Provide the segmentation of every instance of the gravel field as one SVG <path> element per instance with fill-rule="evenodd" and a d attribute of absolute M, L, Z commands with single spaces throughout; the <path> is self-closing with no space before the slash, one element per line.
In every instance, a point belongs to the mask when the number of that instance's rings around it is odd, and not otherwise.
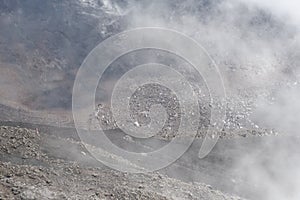
<path fill-rule="evenodd" d="M 188 199 L 210 199 L 214 200 L 241 199 L 241 198 L 231 196 L 215 190 L 210 186 L 199 183 L 188 183 L 167 177 L 159 173 L 139 174 L 134 175 L 115 171 L 100 165 L 85 153 L 84 148 L 79 145 L 72 145 L 78 143 L 71 139 L 63 139 L 52 136 L 46 141 L 44 141 L 47 133 L 41 132 L 37 129 L 32 129 L 8 126 L 1 126 L 0 129 L 0 192 L 0 199 L 102 199 Z M 54 144 L 58 146 L 64 145 L 63 149 L 69 144 L 69 152 L 55 152 Z M 80 162 L 71 161 L 76 157 Z"/>
<path fill-rule="evenodd" d="M 300 164 L 299 159 L 300 99 L 300 39 L 298 5 L 290 1 L 283 1 L 279 4 L 264 0 L 259 1 L 231 0 L 166 0 L 160 1 L 128 0 L 0 0 L 0 200 L 89 199 L 138 200 L 230 200 L 246 199 L 253 200 L 300 200 Z M 194 130 L 196 136 L 184 154 L 170 165 L 151 173 L 139 174 L 124 173 L 110 168 L 97 160 L 91 154 L 93 148 L 99 150 L 101 156 L 124 168 L 131 166 L 144 168 L 160 164 L 177 153 L 184 146 L 178 142 L 175 148 L 158 158 L 154 156 L 144 162 L 145 166 L 137 166 L 146 155 L 172 142 L 190 139 Z M 130 151 L 139 154 L 136 162 L 107 149 L 108 144 L 97 141 L 100 128 L 110 141 L 125 152 Z M 147 134 L 150 123 L 162 125 L 152 136 L 148 138 L 140 138 L 138 134 Z M 101 75 L 96 67 L 85 71 L 86 64 L 100 67 L 109 57 L 114 58 Z M 218 136 L 219 141 L 205 158 L 199 159 L 199 148 L 208 149 Z M 95 105 L 89 105 L 89 87 L 97 83 L 93 96 Z M 222 126 L 210 118 L 215 112 L 222 115 Z M 105 46 L 98 53 L 104 53 L 105 58 L 99 59 L 92 49 Z M 83 140 L 78 130 L 91 135 L 87 140 Z M 122 33 L 120 39 L 109 43 L 109 38 Z M 117 53 L 132 46 L 133 48 L 121 55 Z M 182 124 L 187 125 L 187 130 L 178 131 Z M 123 32 L 133 29 L 134 37 Z M 174 32 L 180 32 L 180 37 L 170 37 Z M 206 137 L 207 130 L 211 127 L 212 135 Z M 167 48 L 155 48 L 158 42 Z M 142 48 L 134 48 L 144 42 L 146 46 Z M 76 114 L 76 109 L 80 110 L 77 125 Z M 132 129 L 128 132 L 124 127 L 129 124 Z M 169 71 L 164 68 L 158 68 L 156 64 L 164 65 Z M 147 66 L 146 71 L 141 70 L 140 66 Z M 169 47 L 174 47 L 175 51 L 168 51 Z M 147 44 L 149 38 L 154 46 Z M 79 105 L 75 104 L 78 99 L 82 100 Z M 221 94 L 213 93 L 216 88 Z M 96 56 L 89 61 L 89 55 Z M 192 118 L 196 113 L 198 121 Z M 135 128 L 136 135 L 130 133 Z M 189 118 L 184 120 L 187 113 Z"/>

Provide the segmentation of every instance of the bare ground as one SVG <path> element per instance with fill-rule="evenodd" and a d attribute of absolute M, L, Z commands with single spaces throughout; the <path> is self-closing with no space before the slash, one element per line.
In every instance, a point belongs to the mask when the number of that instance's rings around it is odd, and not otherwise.
<path fill-rule="evenodd" d="M 128 174 L 115 171 L 101 165 L 91 158 L 81 145 L 71 138 L 60 138 L 54 135 L 46 135 L 49 134 L 41 130 L 47 129 L 32 129 L 21 127 L 16 124 L 13 126 L 0 126 L 0 156 L 1 160 L 0 165 L 0 199 L 212 199 L 216 200 L 221 199 L 240 199 L 222 193 L 214 189 L 208 185 L 197 183 L 186 183 L 175 179 L 169 178 L 159 173 L 139 174 Z M 69 149 L 62 153 L 62 149 Z"/>

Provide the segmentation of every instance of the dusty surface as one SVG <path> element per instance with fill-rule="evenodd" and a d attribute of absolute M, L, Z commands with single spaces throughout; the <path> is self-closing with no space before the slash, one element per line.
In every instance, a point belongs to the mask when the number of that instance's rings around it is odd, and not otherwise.
<path fill-rule="evenodd" d="M 45 125 L 67 128 L 74 128 L 74 123 L 71 111 L 47 111 L 31 110 L 27 108 L 23 108 L 15 104 L 6 105 L 0 104 L 1 113 L 0 120 L 3 121 L 9 121 Z M 227 122 L 222 132 L 217 133 L 222 138 L 228 138 L 243 137 L 256 136 L 275 135 L 279 134 L 276 131 L 259 127 L 250 121 L 245 117 L 241 118 L 239 114 L 240 110 L 237 114 L 232 108 L 227 110 Z M 113 117 L 109 106 L 104 104 L 97 104 L 95 112 L 90 114 L 90 119 L 86 120 L 86 125 L 92 129 L 96 127 L 99 128 L 99 124 L 103 130 L 110 130 L 119 129 Z M 176 132 L 180 122 L 180 116 L 177 116 L 178 111 L 178 107 L 167 104 L 167 108 L 172 115 L 169 116 L 164 127 L 157 136 L 169 140 L 177 136 Z M 148 106 L 144 105 L 140 105 L 137 110 L 133 110 L 136 122 L 142 123 L 150 119 L 144 116 L 143 111 L 147 109 Z M 197 137 L 204 138 L 206 134 L 206 129 L 209 124 L 208 116 L 201 116 L 203 117 L 201 122 L 205 122 L 199 126 Z M 205 108 L 201 112 L 209 112 L 209 109 Z M 163 98 L 161 99 L 167 102 L 169 98 Z M 246 109 L 247 107 L 243 108 L 242 105 L 240 108 Z M 155 92 L 146 95 L 155 94 Z M 131 123 L 135 123 L 134 119 Z M 132 103 L 139 103 L 135 101 Z M 145 99 L 145 96 L 141 97 Z"/>
<path fill-rule="evenodd" d="M 221 21 L 225 20 L 226 27 L 211 27 L 219 33 L 227 32 L 227 28 L 240 31 L 246 37 L 257 39 L 252 33 L 227 19 L 222 15 L 215 15 L 222 5 L 222 1 L 194 1 L 189 3 L 181 1 L 167 1 L 162 4 L 170 9 L 153 11 L 146 1 L 141 3 L 134 1 L 70 0 L 62 1 L 43 1 L 29 0 L 25 2 L 21 0 L 1 0 L 0 5 L 0 96 L 0 104 L 16 110 L 4 111 L 1 117 L 7 120 L 60 126 L 72 126 L 71 106 L 73 84 L 78 70 L 84 59 L 95 46 L 110 36 L 125 30 L 135 27 L 134 15 L 139 13 L 134 6 L 151 13 L 163 13 L 161 21 L 167 24 L 174 25 L 182 21 L 181 17 L 190 14 L 190 5 L 198 21 L 197 30 L 188 30 L 205 45 L 222 72 L 229 99 L 225 122 L 225 131 L 221 135 L 233 136 L 237 135 L 248 136 L 264 133 L 249 118 L 254 101 L 258 95 L 267 96 L 265 88 L 270 85 L 256 80 L 264 80 L 264 69 L 266 64 L 247 63 L 243 63 L 244 57 L 234 49 L 229 48 L 225 54 L 219 43 L 212 38 L 202 37 L 208 35 L 205 18 L 216 17 Z M 208 118 L 210 114 L 208 92 L 202 77 L 196 76 L 195 70 L 173 55 L 160 52 L 148 51 L 143 51 L 116 60 L 105 75 L 103 82 L 99 82 L 99 90 L 96 94 L 96 98 L 103 106 L 97 116 L 104 128 L 110 129 L 115 128 L 115 123 L 109 110 L 109 96 L 112 91 L 113 85 L 119 77 L 131 68 L 154 59 L 158 63 L 173 65 L 175 69 L 187 77 L 199 97 L 201 117 L 201 125 L 204 129 L 209 125 Z M 148 119 L 142 113 L 147 110 L 149 103 L 140 101 L 156 96 L 159 102 L 164 101 L 170 117 L 160 135 L 168 139 L 174 137 L 174 131 L 178 126 L 179 116 L 173 116 L 178 110 L 178 101 L 169 101 L 171 96 L 160 88 L 142 88 L 132 100 L 133 116 L 141 125 L 146 124 Z M 254 35 L 267 36 L 273 33 L 287 37 L 287 33 L 291 34 L 289 30 L 282 29 L 282 23 L 272 18 L 266 19 L 259 9 L 247 12 L 244 24 L 249 24 Z M 266 25 L 269 29 L 260 29 L 261 24 Z M 231 9 L 225 11 L 224 15 L 232 13 Z M 203 131 L 199 131 L 199 138 L 204 136 Z M 239 6 L 236 11 L 245 12 Z M 180 23 L 179 24 L 173 27 L 181 29 Z M 235 43 L 225 35 L 228 41 Z M 138 26 L 146 26 L 143 22 Z M 159 97 L 160 90 L 164 94 Z M 240 130 L 236 135 L 235 130 Z M 237 38 L 243 37 L 237 34 Z M 294 53 L 294 45 L 292 49 Z"/>
<path fill-rule="evenodd" d="M 0 0 L 0 183 L 0 199 L 235 199 L 226 193 L 253 199 L 291 199 L 293 181 L 298 173 L 297 159 L 299 139 L 288 138 L 286 144 L 279 146 L 282 142 L 274 128 L 286 121 L 291 122 L 290 117 L 283 121 L 282 116 L 288 116 L 287 112 L 279 112 L 278 120 L 270 119 L 272 126 L 268 129 L 259 126 L 251 120 L 257 101 L 261 98 L 272 104 L 276 93 L 287 86 L 296 85 L 300 82 L 298 74 L 299 58 L 298 31 L 287 22 L 272 15 L 263 8 L 249 6 L 246 2 L 232 6 L 230 1 L 208 0 L 196 0 L 188 1 L 176 0 L 151 2 L 130 0 L 66 0 L 62 1 L 18 0 Z M 208 157 L 199 161 L 197 154 L 209 122 L 210 111 L 209 94 L 201 77 L 195 76 L 195 70 L 169 55 L 159 52 L 143 51 L 116 60 L 100 82 L 96 97 L 96 109 L 84 123 L 91 128 L 100 124 L 102 128 L 109 131 L 108 136 L 120 146 L 126 148 L 134 144 L 149 148 L 151 142 L 142 144 L 137 140 L 125 136 L 117 126 L 110 109 L 109 100 L 114 84 L 122 74 L 137 65 L 155 61 L 164 64 L 172 65 L 190 81 L 200 102 L 201 128 L 194 143 L 185 156 L 169 167 L 158 172 L 144 175 L 134 175 L 113 171 L 93 160 L 79 141 L 72 117 L 72 90 L 77 71 L 84 59 L 95 46 L 110 36 L 129 28 L 160 25 L 183 32 L 201 43 L 220 68 L 228 96 L 224 129 L 219 134 L 222 139 Z M 180 120 L 179 105 L 174 95 L 165 89 L 157 87 L 141 87 L 132 97 L 130 104 L 133 123 L 139 126 L 149 123 L 148 111 L 151 105 L 158 103 L 165 107 L 169 115 L 166 124 L 154 140 L 154 144 L 160 146 L 175 137 Z M 284 136 L 291 123 L 287 123 L 282 132 Z M 280 196 L 273 191 L 286 190 Z M 267 116 L 263 116 L 256 119 L 263 122 Z M 268 143 L 268 138 L 276 138 L 274 142 Z M 232 171 L 236 165 L 240 166 L 237 171 Z M 299 102 L 297 95 L 294 102 Z"/>
<path fill-rule="evenodd" d="M 0 195 L 1 199 L 215 199 L 240 199 L 235 197 L 231 197 L 213 189 L 205 184 L 195 183 L 191 184 L 182 182 L 165 176 L 158 173 L 151 173 L 143 175 L 136 175 L 118 172 L 99 165 L 91 159 L 82 147 L 78 146 L 68 152 L 55 152 L 53 145 L 59 145 L 59 140 L 64 149 L 69 144 L 71 148 L 73 143 L 77 143 L 70 139 L 60 139 L 54 136 L 50 136 L 47 141 L 43 141 L 47 137 L 37 129 L 35 130 L 25 128 L 6 126 L 0 126 L 0 154 L 1 158 L 0 167 Z M 80 162 L 71 161 L 76 157 Z M 48 146 L 43 143 L 48 142 Z"/>

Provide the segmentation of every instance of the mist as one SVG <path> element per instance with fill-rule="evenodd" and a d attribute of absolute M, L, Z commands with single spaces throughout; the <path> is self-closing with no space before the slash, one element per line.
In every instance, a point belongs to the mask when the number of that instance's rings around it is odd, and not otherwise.
<path fill-rule="evenodd" d="M 158 27 L 170 29 L 180 32 L 197 41 L 208 53 L 220 70 L 227 96 L 227 106 L 221 145 L 229 149 L 218 149 L 218 152 L 227 152 L 220 160 L 231 164 L 228 170 L 236 176 L 236 180 L 227 180 L 227 176 L 216 174 L 213 187 L 240 195 L 245 198 L 271 200 L 298 200 L 300 196 L 300 152 L 299 148 L 300 112 L 300 11 L 300 2 L 296 0 L 277 1 L 267 0 L 181 0 L 153 1 L 126 0 L 110 1 L 83 0 L 57 4 L 49 2 L 44 4 L 33 0 L 30 3 L 35 5 L 36 12 L 31 12 L 30 4 L 15 0 L 0 2 L 4 10 L 0 20 L 1 27 L 6 27 L 0 30 L 1 64 L 1 103 L 16 102 L 16 108 L 22 104 L 34 110 L 46 110 L 48 117 L 42 120 L 54 125 L 60 119 L 54 115 L 49 121 L 49 110 L 54 109 L 63 112 L 71 111 L 72 88 L 76 73 L 85 57 L 99 43 L 115 34 L 126 30 L 143 27 Z M 194 76 L 194 71 L 175 58 L 171 53 L 161 53 L 159 57 L 152 51 L 143 50 L 117 60 L 106 74 L 96 97 L 99 103 L 109 104 L 109 96 L 117 79 L 132 66 L 148 62 L 159 62 L 173 65 L 189 79 L 201 98 L 199 102 L 205 105 L 209 103 L 209 91 L 205 86 L 204 77 Z M 166 169 L 168 175 L 193 182 L 199 181 L 192 173 L 178 173 L 174 168 Z M 109 128 L 114 127 L 114 120 L 107 110 L 98 110 L 107 124 Z M 214 154 L 207 160 L 202 161 L 195 157 L 183 161 L 191 165 L 208 162 L 215 162 Z M 239 157 L 232 153 L 232 149 L 244 149 Z M 224 188 L 219 187 L 216 182 L 222 182 Z M 209 170 L 201 168 L 203 175 Z M 144 94 L 144 89 L 136 93 Z M 29 114 L 22 117 L 29 119 Z M 139 112 L 138 108 L 130 105 Z M 203 140 L 203 135 L 198 136 Z"/>
<path fill-rule="evenodd" d="M 260 130 L 270 134 L 272 138 L 262 139 L 262 143 L 259 148 L 245 155 L 243 159 L 236 163 L 234 167 L 238 176 L 242 177 L 250 187 L 248 192 L 253 191 L 253 195 L 260 199 L 280 200 L 285 199 L 299 199 L 300 195 L 300 160 L 297 147 L 298 136 L 299 132 L 300 106 L 299 100 L 300 94 L 299 86 L 300 40 L 300 16 L 299 11 L 300 3 L 292 0 L 276 2 L 267 0 L 260 1 L 256 0 L 194 1 L 190 0 L 182 2 L 178 1 L 129 2 L 129 17 L 127 21 L 129 28 L 142 27 L 164 27 L 180 31 L 198 41 L 208 52 L 217 64 L 222 74 L 228 96 L 228 110 L 232 109 L 234 121 L 227 119 L 225 126 L 229 131 L 252 130 Z"/>

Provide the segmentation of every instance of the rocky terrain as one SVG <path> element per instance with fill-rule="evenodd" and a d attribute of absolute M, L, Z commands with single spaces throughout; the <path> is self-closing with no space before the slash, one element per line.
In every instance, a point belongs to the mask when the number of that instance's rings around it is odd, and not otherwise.
<path fill-rule="evenodd" d="M 298 179 L 300 178 L 298 157 L 299 153 L 298 121 L 299 115 L 297 109 L 299 82 L 299 31 L 285 17 L 279 17 L 266 8 L 242 1 L 230 0 L 182 0 L 167 1 L 107 0 L 0 0 L 0 199 L 163 199 L 214 199 L 264 199 L 268 200 L 299 199 Z M 168 115 L 163 128 L 149 143 L 124 135 L 113 116 L 110 103 L 112 91 L 117 80 L 125 73 L 134 67 L 152 61 L 172 66 L 188 80 L 195 93 L 199 103 L 200 119 L 197 137 L 184 156 L 171 165 L 156 172 L 144 174 L 132 174 L 115 171 L 103 165 L 92 157 L 81 142 L 74 126 L 72 111 L 72 91 L 77 72 L 85 58 L 96 45 L 113 35 L 128 29 L 145 26 L 170 28 L 181 32 L 201 43 L 219 68 L 227 94 L 225 119 L 222 131 L 217 133 L 221 138 L 215 148 L 206 158 L 199 160 L 197 154 L 206 134 L 207 127 L 214 126 L 210 121 L 211 109 L 209 89 L 204 80 L 192 67 L 170 53 L 153 50 L 142 50 L 138 52 L 132 52 L 117 59 L 104 74 L 99 83 L 95 96 L 96 103 L 94 112 L 90 113 L 90 118 L 83 122 L 86 128 L 93 130 L 100 125 L 109 138 L 118 146 L 130 149 L 134 145 L 152 150 L 158 146 L 162 146 L 177 136 L 177 132 L 180 122 L 180 103 L 174 93 L 167 88 L 157 85 L 143 85 L 130 98 L 130 114 L 133 124 L 138 127 L 149 124 L 149 110 L 152 105 L 159 104 L 164 107 Z"/>
<path fill-rule="evenodd" d="M 179 160 L 167 167 L 156 172 L 141 174 L 124 173 L 110 169 L 92 157 L 80 141 L 75 129 L 44 125 L 3 121 L 0 124 L 0 198 L 5 199 L 265 199 L 268 195 L 268 188 L 264 181 L 253 181 L 257 173 L 262 175 L 266 181 L 277 179 L 283 181 L 283 185 L 279 184 L 278 190 L 284 189 L 285 185 L 293 184 L 283 168 L 288 167 L 296 177 L 299 138 L 295 137 L 242 137 L 234 139 L 222 138 L 212 152 L 205 159 L 199 159 L 197 155 L 202 140 L 196 139 L 191 147 Z M 156 140 L 154 144 L 148 143 L 142 143 L 135 139 L 127 140 L 119 130 L 111 131 L 106 134 L 116 145 L 126 148 L 136 145 L 146 145 L 145 147 L 153 149 L 157 146 L 165 144 L 164 140 Z M 129 146 L 125 142 L 130 142 Z"/>
<path fill-rule="evenodd" d="M 0 167 L 0 198 L 3 199 L 106 199 L 207 199 L 241 199 L 236 197 L 230 196 L 222 193 L 205 184 L 195 183 L 192 184 L 173 179 L 159 173 L 139 174 L 130 174 L 118 172 L 105 167 L 93 160 L 82 146 L 75 140 L 68 138 L 60 138 L 56 136 L 51 136 L 47 133 L 38 129 L 30 129 L 18 126 L 2 126 L 0 128 L 0 154 L 1 158 Z M 69 152 L 64 152 L 67 148 Z"/>
<path fill-rule="evenodd" d="M 245 9 L 243 5 L 237 4 L 234 11 L 245 11 L 246 16 L 243 22 L 249 25 L 247 30 L 242 24 L 233 22 L 225 18 L 228 30 L 222 26 L 217 27 L 206 26 L 209 18 L 216 23 L 227 13 L 232 13 L 228 7 L 221 12 L 223 3 L 219 1 L 210 1 L 184 2 L 178 1 L 166 2 L 158 5 L 144 2 L 130 1 L 85 0 L 67 1 L 49 1 L 43 2 L 36 0 L 23 1 L 19 0 L 1 0 L 0 5 L 0 27 L 0 84 L 0 104 L 5 107 L 1 117 L 7 120 L 62 126 L 72 126 L 72 119 L 71 108 L 73 83 L 77 72 L 84 59 L 96 44 L 121 31 L 139 26 L 150 26 L 148 17 L 155 7 L 159 7 L 157 16 L 162 27 L 169 23 L 174 30 L 183 29 L 186 34 L 199 40 L 206 48 L 221 70 L 228 98 L 224 134 L 236 135 L 236 131 L 241 135 L 249 135 L 249 129 L 253 134 L 265 132 L 264 127 L 260 127 L 252 121 L 250 116 L 255 108 L 258 97 L 267 98 L 272 98 L 273 87 L 277 88 L 276 84 L 282 82 L 294 82 L 295 77 L 289 78 L 275 74 L 271 80 L 265 77 L 269 66 L 280 71 L 289 71 L 297 62 L 282 64 L 288 62 L 284 54 L 276 55 L 276 62 L 266 63 L 254 54 L 253 62 L 243 63 L 244 54 L 235 54 L 236 50 L 232 45 L 228 46 L 227 53 L 223 52 L 222 43 L 205 35 L 211 35 L 205 31 L 214 30 L 232 42 L 231 34 L 236 36 L 241 45 L 247 47 L 249 41 L 263 41 L 269 44 L 275 38 L 265 38 L 268 34 L 282 39 L 288 52 L 295 47 L 289 37 L 293 34 L 292 28 L 260 9 Z M 153 60 L 157 62 L 174 66 L 180 72 L 186 76 L 195 90 L 199 98 L 201 119 L 200 126 L 205 129 L 209 124 L 210 109 L 209 104 L 209 94 L 202 77 L 196 76 L 193 70 L 177 58 L 167 53 L 142 50 L 116 60 L 99 83 L 96 99 L 97 104 L 102 105 L 95 112 L 99 113 L 98 119 L 105 129 L 117 128 L 110 112 L 110 97 L 115 81 L 124 73 L 137 65 Z M 178 104 L 160 88 L 144 88 L 137 94 L 137 98 L 132 99 L 132 116 L 138 118 L 138 123 L 143 124 L 148 120 L 143 113 L 150 105 L 146 97 L 157 97 L 157 103 L 172 101 L 167 108 L 170 118 L 160 134 L 164 137 L 173 137 L 180 116 L 173 117 L 178 110 Z M 182 25 L 181 15 L 189 18 L 191 14 L 196 16 L 198 31 Z M 145 10 L 144 21 L 139 23 L 140 14 L 141 10 Z M 279 69 L 284 65 L 289 69 Z M 157 96 L 161 91 L 165 95 Z M 203 131 L 198 134 L 203 138 Z M 170 16 L 163 14 L 170 12 Z M 252 57 L 252 50 L 248 55 Z M 238 33 L 233 31 L 237 29 Z"/>

